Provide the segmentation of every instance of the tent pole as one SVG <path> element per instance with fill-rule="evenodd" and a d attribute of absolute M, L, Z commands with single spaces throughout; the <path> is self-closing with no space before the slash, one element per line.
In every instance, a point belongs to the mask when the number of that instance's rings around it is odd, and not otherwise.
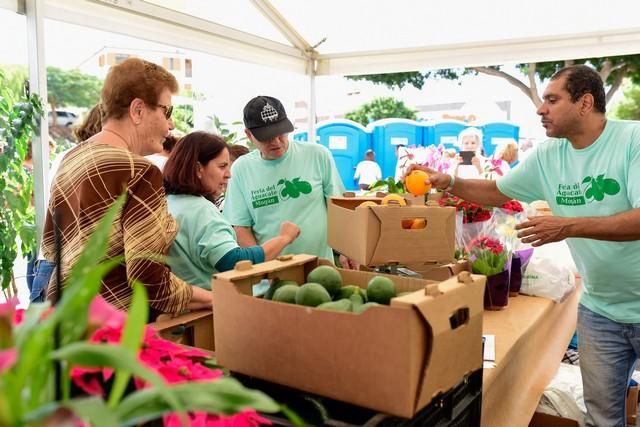
<path fill-rule="evenodd" d="M 317 60 L 313 58 L 309 58 L 309 81 L 310 85 L 309 100 L 309 108 L 308 131 L 308 142 L 316 143 L 316 80 L 315 82 L 316 74 Z"/>
<path fill-rule="evenodd" d="M 44 40 L 44 0 L 25 0 L 25 7 L 27 27 L 27 43 L 29 55 L 28 59 L 29 67 L 29 80 L 31 93 L 39 95 L 43 103 L 44 111 L 40 121 L 39 131 L 35 132 L 32 141 L 35 204 L 37 241 L 39 246 L 44 228 L 44 221 L 48 201 L 49 187 L 48 179 L 49 163 L 49 147 L 48 140 L 49 136 L 47 114 L 47 80 L 45 63 Z"/>

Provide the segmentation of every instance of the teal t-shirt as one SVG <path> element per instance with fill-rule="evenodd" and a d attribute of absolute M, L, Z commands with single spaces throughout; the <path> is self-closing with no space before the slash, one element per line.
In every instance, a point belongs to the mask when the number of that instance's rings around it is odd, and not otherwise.
<path fill-rule="evenodd" d="M 332 250 L 327 243 L 327 197 L 343 195 L 344 188 L 330 152 L 323 146 L 311 143 L 301 143 L 290 141 L 288 151 L 277 160 L 263 160 L 258 149 L 240 158 L 232 165 L 232 175 L 225 196 L 224 216 L 232 225 L 252 227 L 258 245 L 278 235 L 281 223 L 287 220 L 299 225 L 301 231 L 300 236 L 291 244 L 286 247 L 283 253 L 305 253 L 333 260 Z"/>
<path fill-rule="evenodd" d="M 179 231 L 169 251 L 168 263 L 173 273 L 188 283 L 211 290 L 211 277 L 215 271 L 215 265 L 230 251 L 238 247 L 235 232 L 229 222 L 225 220 L 214 204 L 203 197 L 190 195 L 167 195 L 168 211 L 176 220 L 179 226 Z"/>
<path fill-rule="evenodd" d="M 525 201 L 546 200 L 555 215 L 565 217 L 605 217 L 640 207 L 640 122 L 607 120 L 603 134 L 588 148 L 575 150 L 567 139 L 552 139 L 542 144 L 517 167 L 496 182 L 499 189 L 506 196 Z M 624 323 L 640 323 L 640 241 L 616 242 L 582 238 L 568 238 L 567 242 L 583 280 L 584 290 L 581 301 L 585 307 L 610 319 Z"/>

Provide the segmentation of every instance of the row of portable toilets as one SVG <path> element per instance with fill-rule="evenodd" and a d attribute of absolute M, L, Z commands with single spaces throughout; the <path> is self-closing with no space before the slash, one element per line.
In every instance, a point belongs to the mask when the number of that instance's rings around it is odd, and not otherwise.
<path fill-rule="evenodd" d="M 397 145 L 414 146 L 444 145 L 445 148 L 452 148 L 458 151 L 457 140 L 460 132 L 470 126 L 463 122 L 453 121 L 431 122 L 420 122 L 404 119 L 383 119 L 369 124 L 366 128 L 358 123 L 348 120 L 334 120 L 318 123 L 316 131 L 316 141 L 330 149 L 346 189 L 353 190 L 358 186 L 353 177 L 356 165 L 363 159 L 366 151 L 371 148 L 375 153 L 375 158 L 382 170 L 383 177 L 394 176 L 397 162 L 396 149 Z M 483 132 L 483 146 L 486 156 L 491 156 L 499 144 L 509 141 L 519 141 L 519 127 L 513 124 L 499 122 L 475 126 Z M 308 141 L 307 132 L 293 134 L 293 139 L 299 141 Z"/>

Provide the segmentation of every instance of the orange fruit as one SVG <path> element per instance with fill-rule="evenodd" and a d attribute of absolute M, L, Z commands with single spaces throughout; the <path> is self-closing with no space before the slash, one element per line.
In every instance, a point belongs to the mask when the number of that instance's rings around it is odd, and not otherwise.
<path fill-rule="evenodd" d="M 414 221 L 413 219 L 405 219 L 401 220 L 401 225 L 403 229 L 411 229 L 413 225 Z"/>
<path fill-rule="evenodd" d="M 431 184 L 429 181 L 429 175 L 425 172 L 421 170 L 412 170 L 405 178 L 405 188 L 412 194 L 416 196 L 421 196 L 427 194 L 431 189 Z"/>
<path fill-rule="evenodd" d="M 415 218 L 412 222 L 411 229 L 422 229 L 426 227 L 426 219 L 424 218 Z"/>

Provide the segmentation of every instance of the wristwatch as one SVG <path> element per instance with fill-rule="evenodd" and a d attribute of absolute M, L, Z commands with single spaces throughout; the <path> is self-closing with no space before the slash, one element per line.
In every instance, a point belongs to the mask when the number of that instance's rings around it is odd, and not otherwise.
<path fill-rule="evenodd" d="M 453 174 L 449 174 L 450 180 L 448 186 L 443 190 L 448 192 L 452 190 L 455 184 L 455 177 Z"/>

